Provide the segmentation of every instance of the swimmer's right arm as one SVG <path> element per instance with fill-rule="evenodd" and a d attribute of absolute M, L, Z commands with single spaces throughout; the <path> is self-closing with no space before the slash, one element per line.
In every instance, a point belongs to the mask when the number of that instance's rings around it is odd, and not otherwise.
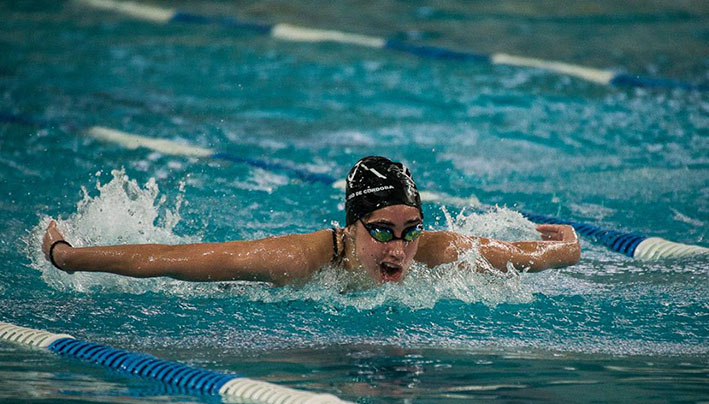
<path fill-rule="evenodd" d="M 329 229 L 311 233 L 280 236 L 260 240 L 174 245 L 146 244 L 74 248 L 65 243 L 56 243 L 64 239 L 52 220 L 43 239 L 43 250 L 47 259 L 52 259 L 61 270 L 71 273 L 75 271 L 106 272 L 140 278 L 165 276 L 188 281 L 218 281 L 241 280 L 266 281 L 281 285 L 300 279 L 304 279 L 327 264 L 332 259 L 332 234 Z M 53 249 L 49 255 L 52 244 Z"/>

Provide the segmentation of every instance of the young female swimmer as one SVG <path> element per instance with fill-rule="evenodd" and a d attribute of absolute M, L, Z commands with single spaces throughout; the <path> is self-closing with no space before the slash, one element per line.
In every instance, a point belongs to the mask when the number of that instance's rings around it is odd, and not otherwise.
<path fill-rule="evenodd" d="M 47 259 L 58 268 L 69 273 L 76 271 L 107 272 L 139 278 L 165 276 L 187 281 L 218 281 L 241 280 L 265 281 L 280 285 L 307 278 L 329 263 L 347 270 L 364 272 L 377 283 L 403 280 L 414 260 L 430 267 L 453 262 L 465 251 L 474 248 L 495 268 L 506 272 L 509 263 L 516 268 L 534 271 L 576 264 L 580 256 L 580 247 L 574 228 L 564 225 L 541 225 L 537 227 L 544 241 L 508 242 L 459 234 L 448 231 L 424 231 L 420 197 L 409 170 L 403 164 L 378 156 L 369 156 L 358 161 L 348 174 L 346 189 L 346 228 L 322 230 L 307 234 L 293 234 L 259 240 L 177 245 L 146 244 L 74 248 L 65 240 L 52 220 L 43 238 L 43 250 Z"/>

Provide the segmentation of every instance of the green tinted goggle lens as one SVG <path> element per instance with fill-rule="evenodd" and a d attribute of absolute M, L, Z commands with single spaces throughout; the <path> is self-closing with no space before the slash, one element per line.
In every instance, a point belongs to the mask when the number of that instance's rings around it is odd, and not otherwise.
<path fill-rule="evenodd" d="M 366 224 L 362 222 L 363 226 L 367 229 L 372 238 L 379 242 L 387 242 L 395 240 L 403 240 L 407 242 L 413 241 L 421 235 L 423 231 L 423 224 L 418 224 L 404 229 L 401 237 L 396 237 L 391 229 Z"/>

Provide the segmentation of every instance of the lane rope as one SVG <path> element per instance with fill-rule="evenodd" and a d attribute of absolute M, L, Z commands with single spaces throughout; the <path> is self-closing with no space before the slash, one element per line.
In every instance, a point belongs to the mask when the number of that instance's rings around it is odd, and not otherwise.
<path fill-rule="evenodd" d="M 527 212 L 519 212 L 534 223 L 563 224 L 571 225 L 580 234 L 591 239 L 597 243 L 601 244 L 614 251 L 642 261 L 653 261 L 667 259 L 687 258 L 692 256 L 709 255 L 709 248 L 673 242 L 659 237 L 650 237 L 640 234 L 607 229 L 584 223 Z"/>
<path fill-rule="evenodd" d="M 298 166 L 294 163 L 244 157 L 197 146 L 182 144 L 166 139 L 156 139 L 101 126 L 93 126 L 83 131 L 86 135 L 130 149 L 145 148 L 167 155 L 214 159 L 239 163 L 271 171 L 284 172 L 305 182 L 318 183 L 341 190 L 345 190 L 345 180 L 339 180 L 327 174 L 313 172 Z M 637 259 L 649 261 L 664 259 L 682 258 L 709 254 L 709 248 L 673 242 L 662 238 L 601 228 L 590 224 L 528 212 L 519 212 L 534 223 L 561 224 L 571 225 L 580 234 L 614 251 Z M 482 209 L 494 209 L 491 205 L 482 204 L 475 196 L 464 198 L 428 191 L 421 191 L 422 201 L 465 207 L 474 207 Z M 0 121 L 29 125 L 43 125 L 42 119 L 36 117 L 0 112 Z M 69 125 L 76 129 L 77 125 Z"/>
<path fill-rule="evenodd" d="M 67 334 L 55 334 L 47 331 L 18 326 L 7 322 L 0 322 L 0 340 L 16 343 L 32 347 L 46 349 L 61 356 L 78 359 L 115 370 L 121 373 L 161 382 L 167 385 L 180 388 L 190 392 L 208 395 L 221 395 L 223 398 L 240 402 L 272 404 L 353 404 L 330 394 L 321 394 L 297 390 L 266 382 L 251 379 L 236 375 L 201 369 L 177 362 L 160 359 L 152 355 L 128 351 L 107 346 L 79 340 Z"/>
<path fill-rule="evenodd" d="M 165 139 L 157 139 L 100 126 L 94 126 L 86 129 L 85 134 L 103 141 L 116 144 L 132 150 L 143 147 L 167 155 L 207 158 L 245 164 L 250 166 L 272 171 L 283 171 L 306 182 L 323 184 L 344 190 L 346 181 L 337 179 L 327 174 L 313 172 L 299 167 L 292 163 L 262 159 L 248 158 L 197 146 L 186 145 Z M 430 201 L 443 201 L 456 205 L 480 203 L 475 197 L 467 199 L 436 193 L 426 192 L 421 195 L 423 200 Z"/>
<path fill-rule="evenodd" d="M 242 21 L 232 17 L 210 16 L 184 12 L 171 8 L 164 8 L 131 1 L 101 0 L 76 0 L 82 4 L 96 9 L 115 12 L 137 19 L 161 24 L 176 23 L 211 24 L 219 25 L 229 28 L 243 29 L 270 36 L 275 39 L 296 42 L 308 42 L 312 43 L 327 42 L 398 51 L 424 58 L 441 59 L 539 69 L 554 73 L 570 76 L 602 85 L 621 87 L 639 87 L 704 91 L 709 90 L 708 85 L 697 85 L 672 79 L 651 77 L 583 66 L 556 61 L 520 56 L 510 55 L 503 53 L 483 54 L 459 51 L 439 47 L 419 45 L 399 40 L 339 31 L 296 26 L 289 24 L 260 24 Z"/>

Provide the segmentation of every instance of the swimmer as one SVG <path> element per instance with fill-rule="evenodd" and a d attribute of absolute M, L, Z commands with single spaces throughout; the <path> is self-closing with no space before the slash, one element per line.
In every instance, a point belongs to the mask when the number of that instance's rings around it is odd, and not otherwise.
<path fill-rule="evenodd" d="M 510 265 L 518 270 L 537 271 L 576 264 L 580 257 L 580 245 L 574 229 L 566 225 L 538 225 L 542 240 L 510 242 L 459 234 L 451 231 L 425 231 L 419 193 L 409 170 L 403 164 L 378 156 L 369 156 L 358 161 L 349 172 L 346 182 L 346 226 L 303 234 L 293 234 L 257 240 L 175 245 L 148 244 L 86 247 L 72 247 L 57 229 L 56 222 L 51 221 L 44 236 L 42 246 L 46 259 L 59 269 L 68 273 L 79 271 L 111 273 L 140 278 L 165 276 L 188 281 L 227 281 L 238 280 L 265 281 L 279 286 L 306 279 L 322 268 L 332 265 L 354 272 L 364 273 L 377 284 L 402 281 L 414 261 L 432 268 L 442 264 L 454 262 L 469 249 L 477 249 L 480 255 L 498 270 L 507 271 Z"/>

